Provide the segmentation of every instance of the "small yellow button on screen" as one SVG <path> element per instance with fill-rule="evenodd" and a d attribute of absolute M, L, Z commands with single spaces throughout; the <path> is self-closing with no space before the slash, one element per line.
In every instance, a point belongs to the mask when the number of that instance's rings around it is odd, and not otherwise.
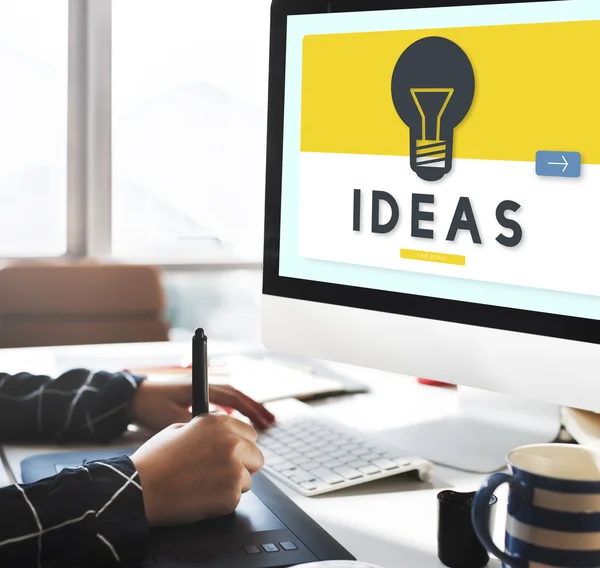
<path fill-rule="evenodd" d="M 466 266 L 466 257 L 461 255 L 456 255 L 444 253 L 406 249 L 402 248 L 400 251 L 400 256 L 402 259 L 449 264 L 462 266 Z"/>

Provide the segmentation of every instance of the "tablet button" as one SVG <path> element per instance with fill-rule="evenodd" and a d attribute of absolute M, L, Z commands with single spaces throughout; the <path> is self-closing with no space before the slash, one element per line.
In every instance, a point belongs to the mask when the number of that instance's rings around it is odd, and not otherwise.
<path fill-rule="evenodd" d="M 245 550 L 247 554 L 260 554 L 261 552 L 257 545 L 249 545 L 247 546 L 245 546 L 244 549 Z"/>
<path fill-rule="evenodd" d="M 283 549 L 283 550 L 288 551 L 298 550 L 298 548 L 294 543 L 290 541 L 285 541 L 287 542 L 281 542 L 280 545 Z"/>
<path fill-rule="evenodd" d="M 263 544 L 262 547 L 265 551 L 270 553 L 279 551 L 279 549 L 275 544 L 269 543 L 267 544 Z"/>

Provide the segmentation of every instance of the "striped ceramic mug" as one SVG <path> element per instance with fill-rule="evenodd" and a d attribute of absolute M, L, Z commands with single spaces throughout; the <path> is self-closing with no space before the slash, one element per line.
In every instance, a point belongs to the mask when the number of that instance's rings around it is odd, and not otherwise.
<path fill-rule="evenodd" d="M 483 545 L 509 568 L 568 567 L 600 567 L 600 448 L 567 444 L 542 444 L 521 447 L 509 452 L 507 459 L 510 473 L 495 473 L 489 477 L 477 493 L 472 510 L 474 528 Z M 495 489 L 503 483 L 509 483 L 509 494 L 505 546 L 505 551 L 499 550 L 492 540 L 487 522 L 490 499 Z"/>

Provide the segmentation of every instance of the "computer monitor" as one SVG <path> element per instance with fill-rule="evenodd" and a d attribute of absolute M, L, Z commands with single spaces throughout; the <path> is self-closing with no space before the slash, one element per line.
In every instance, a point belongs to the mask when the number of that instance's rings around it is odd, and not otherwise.
<path fill-rule="evenodd" d="M 596 374 L 600 366 L 600 233 L 600 92 L 596 69 L 600 43 L 600 2 L 596 0 L 559 0 L 545 1 L 275 0 L 272 7 L 263 300 L 263 340 L 266 347 L 505 393 L 489 406 L 468 406 L 469 415 L 398 432 L 398 443 L 437 462 L 484 471 L 502 466 L 504 451 L 521 442 L 550 441 L 559 433 L 558 404 L 599 411 L 600 391 Z M 503 413 L 506 400 L 518 411 L 511 417 Z"/>

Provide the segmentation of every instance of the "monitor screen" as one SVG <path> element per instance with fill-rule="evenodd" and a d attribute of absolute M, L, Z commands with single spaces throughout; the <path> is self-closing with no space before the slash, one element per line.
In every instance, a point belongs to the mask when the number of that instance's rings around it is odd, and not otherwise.
<path fill-rule="evenodd" d="M 596 0 L 555 1 L 287 15 L 284 76 L 278 276 L 296 280 L 596 320 L 600 320 L 600 277 L 598 271 L 600 192 L 600 85 L 596 71 L 600 42 L 600 2 Z"/>

